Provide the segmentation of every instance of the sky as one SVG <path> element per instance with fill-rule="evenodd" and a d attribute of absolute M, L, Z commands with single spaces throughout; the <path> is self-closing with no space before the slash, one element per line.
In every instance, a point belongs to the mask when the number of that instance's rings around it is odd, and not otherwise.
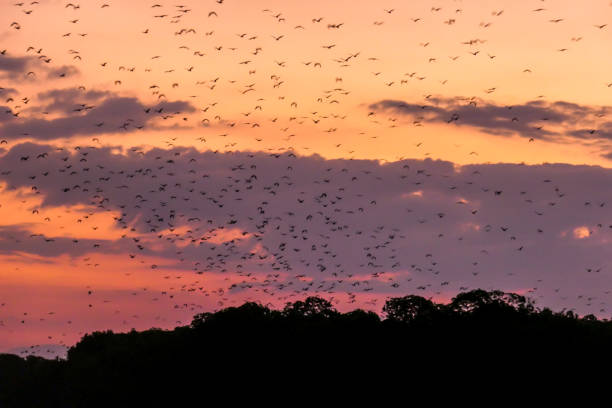
<path fill-rule="evenodd" d="M 308 1 L 209 0 L 179 1 L 0 1 L 0 352 L 60 356 L 84 334 L 97 330 L 166 329 L 188 324 L 195 314 L 253 301 L 276 308 L 314 294 L 331 300 L 340 311 L 361 308 L 380 312 L 386 299 L 413 293 L 442 302 L 472 288 L 498 289 L 527 295 L 541 307 L 612 317 L 612 105 L 611 2 L 594 0 L 580 5 L 571 0 Z"/>

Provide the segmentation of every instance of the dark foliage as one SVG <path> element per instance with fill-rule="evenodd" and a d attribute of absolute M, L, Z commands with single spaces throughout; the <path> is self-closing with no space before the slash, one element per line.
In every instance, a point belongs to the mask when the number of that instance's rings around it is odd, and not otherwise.
<path fill-rule="evenodd" d="M 230 385 L 235 391 L 224 396 L 230 400 L 243 397 L 250 385 L 257 392 L 286 383 L 307 387 L 334 384 L 339 375 L 374 379 L 373 373 L 379 373 L 381 385 L 387 383 L 391 377 L 408 382 L 408 377 L 432 380 L 445 369 L 454 374 L 488 376 L 504 372 L 523 373 L 550 364 L 555 367 L 582 360 L 592 360 L 610 355 L 612 340 L 612 322 L 599 320 L 590 315 L 580 318 L 571 312 L 553 312 L 548 309 L 538 310 L 524 296 L 496 291 L 476 290 L 458 295 L 448 304 L 439 304 L 415 295 L 389 299 L 383 307 L 384 320 L 374 313 L 360 310 L 344 313 L 337 312 L 329 301 L 314 297 L 288 304 L 281 312 L 250 302 L 216 312 L 196 315 L 190 325 L 172 330 L 151 329 L 143 332 L 114 333 L 110 331 L 87 334 L 69 351 L 67 360 L 47 360 L 36 357 L 21 358 L 13 355 L 0 355 L 0 407 L 59 407 L 176 406 L 181 401 L 197 401 Z"/>

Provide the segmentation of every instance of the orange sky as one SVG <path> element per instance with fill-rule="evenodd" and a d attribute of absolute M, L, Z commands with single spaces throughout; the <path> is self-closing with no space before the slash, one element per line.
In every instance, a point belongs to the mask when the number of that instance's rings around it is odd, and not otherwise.
<path fill-rule="evenodd" d="M 291 147 L 303 152 L 314 151 L 329 157 L 359 157 L 395 159 L 398 147 L 412 157 L 424 155 L 460 162 L 564 162 L 609 165 L 599 154 L 610 146 L 573 144 L 570 148 L 547 143 L 527 147 L 517 138 L 493 138 L 471 129 L 462 130 L 461 143 L 451 144 L 451 138 L 440 138 L 446 127 L 427 126 L 419 130 L 405 126 L 389 129 L 385 115 L 375 125 L 367 115 L 367 105 L 384 98 L 426 103 L 425 96 L 478 97 L 505 106 L 542 98 L 549 101 L 563 100 L 586 105 L 606 105 L 610 94 L 609 53 L 610 30 L 593 27 L 604 23 L 611 10 L 606 1 L 590 3 L 588 7 L 576 7 L 573 1 L 559 1 L 549 5 L 540 1 L 507 3 L 491 2 L 443 2 L 439 4 L 392 2 L 381 7 L 369 1 L 331 2 L 234 2 L 186 5 L 191 11 L 172 25 L 170 18 L 178 14 L 174 5 L 152 8 L 150 2 L 136 1 L 103 8 L 90 3 L 75 10 L 64 7 L 62 2 L 41 2 L 29 16 L 22 12 L 29 7 L 4 6 L 3 23 L 20 22 L 21 30 L 5 29 L 2 42 L 9 52 L 20 55 L 30 46 L 41 49 L 59 65 L 75 65 L 82 73 L 70 81 L 24 81 L 19 89 L 31 97 L 45 88 L 82 85 L 89 89 L 103 89 L 153 102 L 150 86 L 155 84 L 169 100 L 185 99 L 202 109 L 215 101 L 219 103 L 205 114 L 191 115 L 189 123 L 193 126 L 205 117 L 213 121 L 216 114 L 228 122 L 259 122 L 260 132 L 244 127 L 206 129 L 208 146 L 221 149 L 227 143 L 216 136 L 229 132 L 240 149 Z M 288 117 L 310 116 L 316 110 L 318 115 L 347 115 L 346 120 L 323 120 L 317 127 L 286 122 Z M 173 132 L 174 144 L 203 146 L 193 141 L 203 130 Z M 337 95 L 338 105 L 315 101 L 334 87 L 350 91 L 350 95 Z M 163 144 L 164 137 L 130 137 L 129 144 Z M 333 60 L 359 52 L 359 56 L 344 67 Z M 337 128 L 332 141 L 318 129 Z M 301 63 L 320 61 L 324 68 L 312 68 Z M 461 43 L 478 38 L 487 42 L 470 46 Z M 196 33 L 173 35 L 181 29 L 195 28 Z M 326 29 L 327 24 L 343 23 L 340 29 Z M 198 80 L 217 85 L 212 91 Z M 251 83 L 255 92 L 240 93 Z M 108 137 L 102 141 L 117 145 L 116 138 Z M 280 22 L 271 15 L 280 13 L 285 20 Z M 379 136 L 374 143 L 368 143 L 367 136 Z M 320 23 L 312 23 L 311 18 L 324 17 Z M 296 134 L 288 143 L 282 136 Z M 206 17 L 213 9 L 221 15 Z M 262 143 L 253 139 L 265 133 Z M 421 150 L 413 145 L 425 140 Z M 205 56 L 193 56 L 194 51 L 204 52 Z M 258 47 L 262 49 L 258 55 L 250 55 Z M 273 83 L 283 81 L 281 87 L 273 88 Z M 335 44 L 330 51 L 321 46 Z M 278 42 L 271 36 L 284 35 Z M 359 131 L 367 134 L 355 140 Z M 347 148 L 333 148 L 341 142 Z M 504 10 L 499 17 L 491 12 Z M 411 79 L 404 74 L 417 72 Z M 395 9 L 390 15 L 382 9 Z M 298 101 L 298 109 L 289 105 Z M 268 120 L 279 117 L 277 124 Z M 269 79 L 276 74 L 280 81 Z M 252 112 L 248 119 L 241 114 Z M 564 19 L 556 24 L 549 20 Z"/>

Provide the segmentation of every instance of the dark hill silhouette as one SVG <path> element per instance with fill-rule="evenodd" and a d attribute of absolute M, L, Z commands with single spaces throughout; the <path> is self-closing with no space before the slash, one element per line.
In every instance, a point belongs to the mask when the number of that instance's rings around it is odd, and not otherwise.
<path fill-rule="evenodd" d="M 89 333 L 69 350 L 66 360 L 49 360 L 31 356 L 24 359 L 14 355 L 0 355 L 0 407 L 143 406 L 174 406 L 181 399 L 200 401 L 199 392 L 209 395 L 230 384 L 235 387 L 236 398 L 245 389 L 241 386 L 272 387 L 275 393 L 281 383 L 291 383 L 295 386 L 315 386 L 317 381 L 334 382 L 339 376 L 352 375 L 365 379 L 380 375 L 377 381 L 387 382 L 390 377 L 414 376 L 424 378 L 451 368 L 466 375 L 469 370 L 484 376 L 502 371 L 527 372 L 545 363 L 557 366 L 578 359 L 592 359 L 609 355 L 612 342 L 612 322 L 589 316 L 579 317 L 570 311 L 560 312 L 536 308 L 530 300 L 520 295 L 495 291 L 476 290 L 458 295 L 448 304 L 438 304 L 416 295 L 389 299 L 383 307 L 384 320 L 374 313 L 359 310 L 343 313 L 337 312 L 329 301 L 316 297 L 290 303 L 280 312 L 252 302 L 214 312 L 195 315 L 191 325 L 170 330 L 152 329 L 141 332 L 114 333 L 110 331 Z"/>

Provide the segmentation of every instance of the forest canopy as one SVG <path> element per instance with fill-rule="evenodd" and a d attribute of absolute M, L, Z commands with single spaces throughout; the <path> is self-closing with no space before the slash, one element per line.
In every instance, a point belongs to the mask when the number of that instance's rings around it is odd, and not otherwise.
<path fill-rule="evenodd" d="M 458 294 L 449 304 L 441 304 L 417 295 L 389 298 L 382 309 L 382 315 L 359 309 L 344 313 L 337 311 L 331 302 L 317 296 L 289 303 L 281 310 L 274 310 L 255 302 L 195 315 L 190 325 L 168 330 L 155 329 L 118 333 L 103 331 L 87 334 L 68 351 L 67 359 L 48 360 L 32 356 L 24 358 L 8 354 L 0 355 L 0 406 L 115 406 L 117 401 L 138 406 L 144 399 L 166 398 L 162 395 L 210 381 L 212 385 L 240 371 L 270 375 L 300 371 L 301 375 L 313 371 L 375 365 L 382 370 L 398 364 L 422 367 L 463 361 L 477 366 L 479 362 L 511 357 L 523 363 L 535 359 L 593 355 L 606 355 L 612 340 L 612 322 L 598 319 L 591 315 L 580 317 L 570 311 L 554 312 L 548 309 L 538 309 L 530 299 L 518 294 L 478 289 Z M 150 395 L 150 389 L 161 390 L 161 394 Z"/>

